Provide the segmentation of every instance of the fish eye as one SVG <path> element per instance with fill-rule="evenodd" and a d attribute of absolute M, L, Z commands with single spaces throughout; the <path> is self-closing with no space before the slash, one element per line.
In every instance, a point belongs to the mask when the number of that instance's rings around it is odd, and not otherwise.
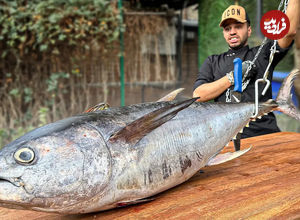
<path fill-rule="evenodd" d="M 35 154 L 33 150 L 27 147 L 25 147 L 18 149 L 14 154 L 14 158 L 16 161 L 17 162 L 23 164 L 29 164 L 33 162 L 35 158 Z"/>

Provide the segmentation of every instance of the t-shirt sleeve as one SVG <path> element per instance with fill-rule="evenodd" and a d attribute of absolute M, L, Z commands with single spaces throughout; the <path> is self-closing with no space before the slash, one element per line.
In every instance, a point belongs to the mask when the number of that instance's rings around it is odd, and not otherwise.
<path fill-rule="evenodd" d="M 198 72 L 197 77 L 194 84 L 193 90 L 194 90 L 199 86 L 206 83 L 212 82 L 214 81 L 213 77 L 212 62 L 212 58 L 210 55 L 204 62 L 200 68 L 200 71 Z"/>

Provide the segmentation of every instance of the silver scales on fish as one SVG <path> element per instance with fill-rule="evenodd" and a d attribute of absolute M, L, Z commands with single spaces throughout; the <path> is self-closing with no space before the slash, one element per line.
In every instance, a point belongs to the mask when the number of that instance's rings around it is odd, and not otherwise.
<path fill-rule="evenodd" d="M 98 109 L 102 106 L 97 106 L 85 113 L 64 119 L 33 130 L 2 148 L 0 152 L 0 206 L 11 208 L 70 214 L 94 212 L 145 201 L 150 197 L 186 181 L 203 167 L 209 165 L 219 164 L 235 158 L 247 152 L 249 149 L 223 154 L 218 153 L 252 120 L 256 120 L 253 116 L 254 103 L 231 103 L 227 104 L 213 103 L 196 103 L 196 98 L 183 101 L 174 100 L 165 101 L 174 97 L 172 95 L 157 102 L 136 104 L 124 107 Z M 290 92 L 293 80 L 300 71 L 292 71 L 284 81 L 276 100 L 271 100 L 259 104 L 257 117 L 277 109 L 299 120 L 300 114 L 291 101 Z"/>

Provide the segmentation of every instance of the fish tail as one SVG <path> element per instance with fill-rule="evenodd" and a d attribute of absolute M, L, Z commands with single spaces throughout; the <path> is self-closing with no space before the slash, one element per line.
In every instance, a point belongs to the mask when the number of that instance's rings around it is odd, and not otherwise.
<path fill-rule="evenodd" d="M 300 121 L 300 111 L 296 107 L 292 101 L 292 96 L 291 91 L 295 78 L 300 76 L 300 71 L 297 69 L 295 69 L 285 78 L 279 90 L 278 95 L 275 101 L 277 105 L 277 107 L 273 110 L 276 110 L 288 115 L 294 118 L 299 121 Z"/>

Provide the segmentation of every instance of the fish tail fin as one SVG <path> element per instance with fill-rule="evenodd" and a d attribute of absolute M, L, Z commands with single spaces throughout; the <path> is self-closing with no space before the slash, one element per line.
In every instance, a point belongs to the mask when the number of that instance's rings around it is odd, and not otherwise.
<path fill-rule="evenodd" d="M 300 112 L 293 103 L 292 100 L 292 96 L 291 91 L 295 78 L 300 76 L 300 72 L 299 69 L 295 69 L 285 78 L 282 84 L 278 93 L 278 95 L 275 101 L 278 106 L 273 110 L 276 110 L 288 115 L 300 121 Z"/>

